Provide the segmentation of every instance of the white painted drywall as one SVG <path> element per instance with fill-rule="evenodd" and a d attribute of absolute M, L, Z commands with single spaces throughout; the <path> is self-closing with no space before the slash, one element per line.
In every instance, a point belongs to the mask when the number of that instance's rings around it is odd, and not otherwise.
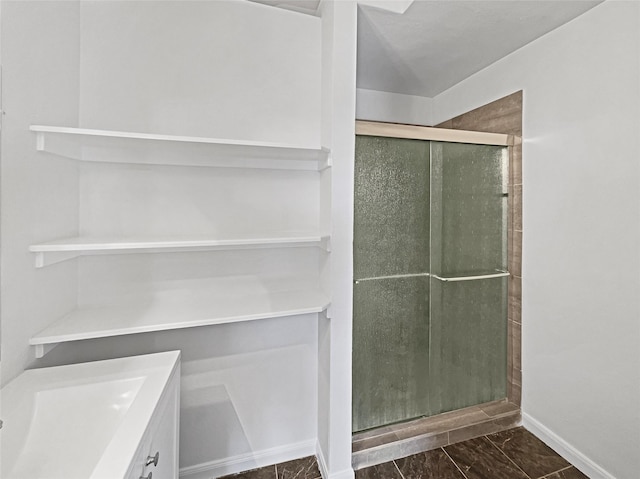
<path fill-rule="evenodd" d="M 2 323 L 2 383 L 9 381 L 34 362 L 33 348 L 28 345 L 29 338 L 42 329 L 55 317 L 74 307 L 76 302 L 76 264 L 69 262 L 36 271 L 34 254 L 28 252 L 29 244 L 78 233 L 78 172 L 76 163 L 35 151 L 35 134 L 29 131 L 30 124 L 76 125 L 78 120 L 79 30 L 80 21 L 79 2 L 25 2 L 9 1 L 2 4 L 1 42 L 2 46 L 2 98 L 3 108 L 1 148 L 2 159 L 0 228 L 1 236 L 1 290 L 0 315 Z"/>
<path fill-rule="evenodd" d="M 330 226 L 332 252 L 329 267 L 323 269 L 323 279 L 331 293 L 330 319 L 320 316 L 318 331 L 318 459 L 325 479 L 351 479 L 354 475 L 351 463 L 351 383 L 352 343 L 353 187 L 353 172 L 355 141 L 355 90 L 357 6 L 355 2 L 322 1 L 320 7 L 322 26 L 322 145 L 331 149 L 333 167 L 323 175 L 321 186 L 321 223 Z"/>
<path fill-rule="evenodd" d="M 83 127 L 209 137 L 303 144 L 320 142 L 320 20 L 315 17 L 241 0 L 223 0 L 210 2 L 152 2 L 142 1 L 120 2 L 82 2 L 81 123 Z"/>
<path fill-rule="evenodd" d="M 356 118 L 360 120 L 376 121 L 429 126 L 433 125 L 432 118 L 432 98 L 363 89 L 356 89 Z"/>
<path fill-rule="evenodd" d="M 82 235 L 136 237 L 184 235 L 207 235 L 220 238 L 285 236 L 294 232 L 317 233 L 319 228 L 319 175 L 317 171 L 310 171 L 137 165 L 85 162 L 81 167 L 80 222 Z"/>
<path fill-rule="evenodd" d="M 57 24 L 58 11 L 27 12 L 26 20 L 43 22 L 28 33 L 37 43 L 11 53 L 28 57 L 30 49 L 44 48 L 40 60 L 50 54 L 41 70 L 30 69 L 28 80 L 60 104 L 56 88 L 72 97 L 75 116 L 53 110 L 28 121 L 82 127 L 300 144 L 320 146 L 320 104 L 321 34 L 319 18 L 239 0 L 208 2 L 82 2 L 75 5 L 75 29 Z M 175 349 L 182 349 L 181 448 L 180 466 L 185 477 L 200 478 L 279 462 L 314 452 L 317 433 L 317 314 L 175 331 L 142 334 L 59 345 L 35 365 L 44 366 Z M 75 175 L 46 170 L 52 183 L 25 183 L 32 202 L 25 204 L 29 214 L 20 225 L 26 230 L 19 246 L 26 252 L 27 237 L 49 222 L 59 229 L 57 236 L 74 233 L 119 235 L 204 234 L 280 234 L 319 228 L 320 173 L 312 172 L 235 169 L 69 162 Z M 82 258 L 39 270 L 42 276 L 69 270 L 74 276 L 56 276 L 55 294 L 72 296 L 61 308 L 48 307 L 39 314 L 17 319 L 29 323 L 19 335 L 11 331 L 4 339 L 24 345 L 30 336 L 78 304 L 89 305 L 116 303 L 171 288 L 185 288 L 204 279 L 230 293 L 247 284 L 259 289 L 274 283 L 282 286 L 316 284 L 328 254 L 314 248 L 293 248 L 288 250 L 125 255 Z M 57 198 L 41 194 L 68 184 L 74 201 L 59 208 L 65 219 L 53 218 L 42 222 L 35 205 Z M 56 71 L 51 65 L 71 52 L 75 55 L 74 81 L 44 89 L 42 81 Z M 21 280 L 10 293 L 22 307 L 39 303 L 32 297 L 38 290 Z M 45 26 L 64 29 L 68 43 L 52 41 Z M 12 215 L 24 214 L 8 203 L 21 194 L 13 189 L 6 206 Z M 28 259 L 29 274 L 33 271 L 31 255 L 19 253 Z M 38 240 L 53 239 L 48 235 L 33 234 Z M 46 100 L 38 90 L 37 106 Z M 62 231 L 66 223 L 73 232 Z"/>
<path fill-rule="evenodd" d="M 501 60 L 434 98 L 434 124 L 519 90 L 524 90 L 523 205 L 523 400 L 523 414 L 558 437 L 594 477 L 636 478 L 640 467 L 640 312 L 638 292 L 640 288 L 640 144 L 640 2 L 606 2 Z"/>

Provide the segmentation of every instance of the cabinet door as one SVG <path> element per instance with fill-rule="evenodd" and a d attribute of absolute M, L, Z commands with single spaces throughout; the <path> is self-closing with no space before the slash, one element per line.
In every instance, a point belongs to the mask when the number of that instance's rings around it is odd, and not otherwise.
<path fill-rule="evenodd" d="M 149 441 L 146 437 L 143 442 L 139 446 L 134 459 L 127 475 L 125 479 L 139 479 L 140 477 L 144 477 L 145 466 L 145 462 L 147 457 L 147 452 L 149 448 Z"/>
<path fill-rule="evenodd" d="M 146 466 L 145 473 L 142 477 L 147 477 L 151 471 L 153 479 L 178 479 L 178 436 L 179 414 L 179 389 L 176 383 L 178 378 L 173 378 L 174 387 L 170 387 L 170 394 L 164 406 L 160 413 L 156 427 L 151 437 L 148 453 L 149 463 L 158 453 L 158 461 L 156 465 L 152 463 Z"/>

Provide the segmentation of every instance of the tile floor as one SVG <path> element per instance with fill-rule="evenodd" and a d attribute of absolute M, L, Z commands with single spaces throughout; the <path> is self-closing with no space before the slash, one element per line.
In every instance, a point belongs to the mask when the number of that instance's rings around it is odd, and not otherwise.
<path fill-rule="evenodd" d="M 269 466 L 237 474 L 226 476 L 222 479 L 320 479 L 321 475 L 315 457 L 311 456 L 309 457 Z"/>
<path fill-rule="evenodd" d="M 356 471 L 356 479 L 542 479 L 586 479 L 586 476 L 576 469 L 542 442 L 522 427 L 518 427 L 494 434 L 483 436 L 375 466 Z"/>
<path fill-rule="evenodd" d="M 476 438 L 382 464 L 361 469 L 356 471 L 356 479 L 589 479 L 538 439 L 522 427 Z M 226 477 L 225 479 L 317 479 L 321 478 L 315 457 L 301 459 L 258 469 Z"/>

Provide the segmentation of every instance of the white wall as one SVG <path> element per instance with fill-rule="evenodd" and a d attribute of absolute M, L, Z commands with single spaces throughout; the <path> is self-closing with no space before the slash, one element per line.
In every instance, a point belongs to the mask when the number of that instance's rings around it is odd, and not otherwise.
<path fill-rule="evenodd" d="M 571 458 L 593 477 L 634 478 L 640 468 L 640 312 L 638 294 L 640 287 L 640 193 L 639 148 L 640 115 L 640 3 L 607 1 L 567 24 L 519 50 L 434 98 L 434 124 L 519 90 L 524 90 L 523 199 L 523 410 L 525 424 Z"/>
<path fill-rule="evenodd" d="M 432 119 L 433 113 L 433 100 L 430 98 L 417 96 L 363 89 L 356 89 L 356 118 L 360 120 L 376 121 L 418 125 L 429 126 L 433 125 Z"/>
<path fill-rule="evenodd" d="M 150 2 L 146 1 L 116 2 L 82 2 L 81 101 L 81 127 L 275 142 L 320 143 L 320 22 L 318 18 L 242 0 L 224 0 L 207 2 L 191 1 Z"/>
<path fill-rule="evenodd" d="M 81 100 L 81 123 L 84 127 L 320 145 L 320 19 L 248 2 L 231 0 L 216 2 L 92 2 L 82 3 Z M 310 315 L 195 330 L 131 338 L 128 352 L 136 354 L 150 340 L 157 349 L 180 347 L 183 351 L 180 466 L 184 477 L 206 477 L 228 473 L 313 453 L 316 435 L 317 385 L 317 325 L 314 315 Z M 309 172 L 158 166 L 84 164 L 80 175 L 80 228 L 83 233 L 136 235 L 206 234 L 221 238 L 239 235 L 281 235 L 290 231 L 316 231 L 319 223 L 319 173 Z M 317 283 L 321 258 L 317 250 L 308 248 L 277 252 L 270 250 L 108 258 L 79 261 L 80 304 L 97 304 L 114 299 L 124 302 L 131 291 L 145 295 L 173 288 L 211 287 L 211 294 L 235 294 L 244 287 L 263 289 L 269 284 Z M 114 349 L 121 340 L 111 340 Z"/>
<path fill-rule="evenodd" d="M 320 173 L 312 172 L 115 164 L 50 160 L 50 168 L 36 158 L 35 140 L 26 128 L 32 123 L 274 142 L 320 146 L 321 35 L 319 18 L 239 0 L 207 2 L 9 2 L 3 12 L 4 97 L 8 120 L 2 143 L 3 337 L 4 372 L 15 376 L 32 361 L 27 338 L 76 306 L 111 304 L 173 288 L 188 289 L 193 282 L 229 293 L 248 284 L 259 290 L 267 285 L 317 284 L 327 255 L 314 248 L 250 251 L 86 257 L 35 270 L 33 255 L 26 250 L 31 242 L 78 234 L 121 235 L 214 234 L 218 237 L 317 230 L 320 220 Z M 184 478 L 208 478 L 315 453 L 316 448 L 318 387 L 317 378 L 318 317 L 314 314 L 176 331 L 141 334 L 63 344 L 32 365 L 38 367 L 177 349 L 182 349 L 181 446 L 180 465 Z"/>
<path fill-rule="evenodd" d="M 2 384 L 6 383 L 34 362 L 34 351 L 28 344 L 29 338 L 48 325 L 52 315 L 59 316 L 76 305 L 76 265 L 71 262 L 36 271 L 33 254 L 28 251 L 29 244 L 78 233 L 78 172 L 76 163 L 35 152 L 35 134 L 28 130 L 30 124 L 51 124 L 74 125 L 78 120 L 79 46 L 80 7 L 78 1 L 60 2 L 31 2 L 7 1 L 2 3 L 2 101 L 5 114 L 2 119 L 2 157 L 0 229 L 1 235 L 1 290 L 0 315 L 2 323 Z"/>
<path fill-rule="evenodd" d="M 328 318 L 319 317 L 318 338 L 318 458 L 324 479 L 352 479 L 354 474 L 351 463 L 351 376 L 352 348 L 353 184 L 353 169 L 355 149 L 355 103 L 357 4 L 353 1 L 323 1 L 320 5 L 322 21 L 322 145 L 331 149 L 332 168 L 323 172 L 321 187 L 321 223 L 329 228 L 331 235 L 331 261 L 323 270 L 323 280 L 331 292 L 331 304 Z"/>

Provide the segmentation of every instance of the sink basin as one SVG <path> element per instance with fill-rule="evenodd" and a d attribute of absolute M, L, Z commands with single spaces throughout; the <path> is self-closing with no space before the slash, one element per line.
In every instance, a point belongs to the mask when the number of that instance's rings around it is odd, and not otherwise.
<path fill-rule="evenodd" d="M 117 478 L 124 477 L 170 377 L 179 360 L 180 352 L 171 352 L 26 371 L 1 390 L 1 400 L 3 427 L 0 431 L 1 462 L 0 470 L 2 479 L 58 479 Z"/>

